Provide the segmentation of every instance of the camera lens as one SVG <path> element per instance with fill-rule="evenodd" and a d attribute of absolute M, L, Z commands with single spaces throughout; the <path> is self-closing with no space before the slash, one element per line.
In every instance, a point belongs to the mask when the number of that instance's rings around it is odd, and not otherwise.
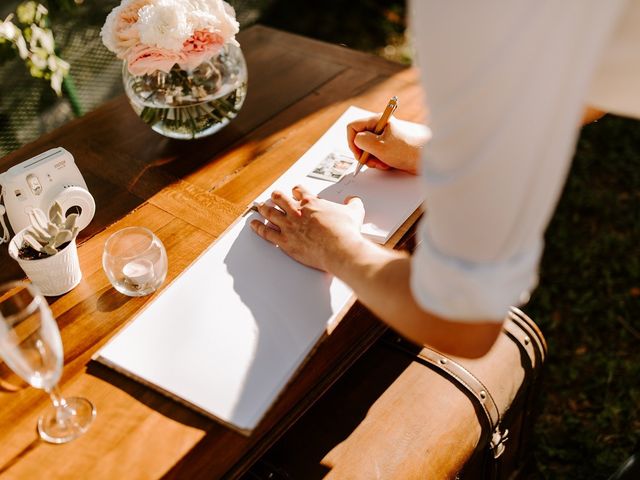
<path fill-rule="evenodd" d="M 68 217 L 69 215 L 75 213 L 79 215 L 77 216 L 80 216 L 82 212 L 82 208 L 80 206 L 76 205 L 75 205 L 68 208 L 65 213 L 65 217 Z"/>

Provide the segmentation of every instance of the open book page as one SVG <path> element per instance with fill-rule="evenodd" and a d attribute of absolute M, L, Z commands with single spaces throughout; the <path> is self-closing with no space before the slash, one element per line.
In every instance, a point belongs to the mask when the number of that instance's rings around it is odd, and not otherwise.
<path fill-rule="evenodd" d="M 223 235 L 96 355 L 97 360 L 158 390 L 244 433 L 249 433 L 256 426 L 331 323 L 352 298 L 352 291 L 341 281 L 325 273 L 304 266 L 294 261 L 277 248 L 261 239 L 250 229 L 249 222 L 259 215 L 252 213 L 242 218 Z M 402 177 L 390 177 L 385 172 L 363 171 L 352 184 L 307 177 L 311 165 L 319 162 L 307 154 L 278 182 L 303 183 L 319 182 L 317 189 L 328 196 L 350 194 L 340 189 L 370 186 L 370 191 L 360 192 L 367 200 L 369 218 L 381 229 L 380 239 L 392 225 L 400 225 L 415 209 L 418 199 L 411 197 L 405 203 L 391 197 L 412 191 L 412 179 L 404 177 L 406 188 L 402 188 Z M 338 129 L 344 137 L 347 121 L 363 114 L 350 108 L 327 133 L 339 144 Z M 385 203 L 374 198 L 376 193 L 398 208 L 387 218 L 377 210 L 383 211 Z M 334 143 L 318 146 L 324 138 L 311 148 L 321 157 Z M 383 188 L 381 175 L 399 185 L 392 190 Z M 344 173 L 322 167 L 316 175 L 340 175 Z"/>
<path fill-rule="evenodd" d="M 244 218 L 228 231 L 101 351 L 98 360 L 139 379 L 242 431 L 248 432 L 255 426 L 325 330 L 326 326 L 350 299 L 352 291 L 340 281 L 325 273 L 302 266 L 257 236 L 247 224 L 258 215 L 252 214 Z"/>
<path fill-rule="evenodd" d="M 372 112 L 351 106 L 295 164 L 258 197 L 257 201 L 267 201 L 272 191 L 276 189 L 290 195 L 293 187 L 297 185 L 303 185 L 310 191 L 325 199 L 340 203 L 348 196 L 358 196 L 362 199 L 365 209 L 365 217 L 362 233 L 373 241 L 384 244 L 390 237 L 423 202 L 423 188 L 419 177 L 398 171 L 384 171 L 363 167 L 358 176 L 353 177 L 357 162 L 347 146 L 346 127 L 352 121 L 372 114 Z"/>

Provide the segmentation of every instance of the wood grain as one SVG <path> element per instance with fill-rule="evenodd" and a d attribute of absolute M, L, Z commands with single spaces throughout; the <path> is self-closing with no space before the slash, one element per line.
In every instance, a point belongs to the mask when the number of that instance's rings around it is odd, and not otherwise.
<path fill-rule="evenodd" d="M 169 140 L 154 133 L 136 117 L 123 96 L 0 159 L 0 171 L 56 145 L 71 150 L 96 200 L 98 214 L 79 239 L 79 252 L 83 278 L 79 286 L 64 296 L 48 299 L 61 331 L 65 352 L 65 367 L 60 387 L 65 395 L 85 395 L 98 406 L 97 421 L 84 437 L 63 446 L 52 446 L 39 441 L 34 427 L 38 413 L 49 404 L 45 394 L 33 388 L 15 388 L 0 367 L 0 478 L 124 478 L 202 478 L 237 477 L 288 428 L 384 331 L 384 326 L 357 304 L 323 341 L 250 437 L 242 436 L 133 381 L 91 361 L 92 355 L 157 295 L 141 298 L 124 297 L 111 287 L 101 267 L 102 248 L 109 235 L 125 226 L 142 225 L 154 231 L 166 246 L 170 267 L 165 288 L 237 219 L 248 203 L 291 165 L 351 104 L 379 111 L 392 93 L 399 95 L 403 103 L 397 116 L 411 120 L 424 118 L 416 72 L 366 54 L 258 26 L 242 32 L 239 37 L 249 68 L 249 94 L 240 115 L 227 127 L 212 137 L 189 142 Z M 8 258 L 4 246 L 0 251 L 0 282 L 23 277 L 16 264 Z M 400 241 L 400 234 L 393 238 L 390 247 Z"/>

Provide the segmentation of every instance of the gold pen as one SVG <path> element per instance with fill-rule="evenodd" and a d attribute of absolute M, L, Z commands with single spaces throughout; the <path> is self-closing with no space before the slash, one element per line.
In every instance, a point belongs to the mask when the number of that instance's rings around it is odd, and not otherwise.
<path fill-rule="evenodd" d="M 390 117 L 395 111 L 398 105 L 398 100 L 397 96 L 393 96 L 389 101 L 382 115 L 376 124 L 374 130 L 375 135 L 379 135 L 383 132 L 387 125 Z M 359 162 L 354 173 L 354 177 L 358 175 L 363 166 L 366 162 L 369 156 L 369 152 L 363 151 L 358 161 Z"/>

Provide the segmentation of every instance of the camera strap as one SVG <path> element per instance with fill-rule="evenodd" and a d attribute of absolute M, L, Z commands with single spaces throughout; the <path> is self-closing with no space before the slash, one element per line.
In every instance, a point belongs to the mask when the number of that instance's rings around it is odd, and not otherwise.
<path fill-rule="evenodd" d="M 0 226 L 2 230 L 0 238 L 0 245 L 4 243 L 8 243 L 10 239 L 10 235 L 9 230 L 5 221 L 5 215 L 6 209 L 4 205 L 0 203 Z M 2 195 L 3 193 L 2 188 L 0 185 L 0 200 L 2 200 Z"/>

